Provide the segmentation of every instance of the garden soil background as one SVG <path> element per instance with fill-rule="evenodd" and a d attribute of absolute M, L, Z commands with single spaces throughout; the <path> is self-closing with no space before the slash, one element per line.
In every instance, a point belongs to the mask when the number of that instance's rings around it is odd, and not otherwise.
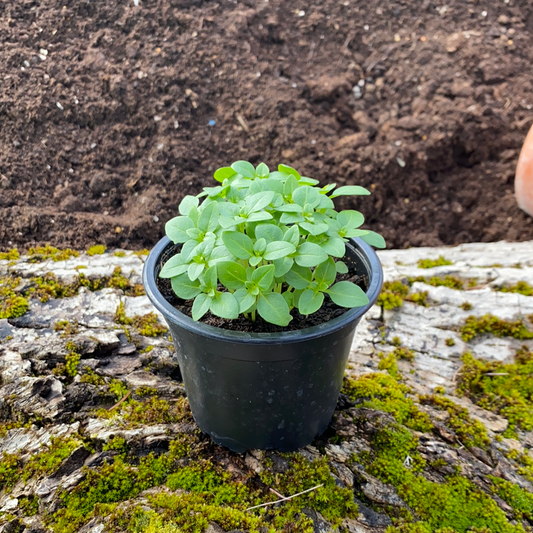
<path fill-rule="evenodd" d="M 97 2 L 74 0 L 20 0 L 0 2 L 0 248 L 26 248 L 39 243 L 82 248 L 98 243 L 111 247 L 150 248 L 163 233 L 165 221 L 176 215 L 181 198 L 211 184 L 215 169 L 239 159 L 276 166 L 281 161 L 320 181 L 364 185 L 372 191 L 372 197 L 345 200 L 341 207 L 362 209 L 369 227 L 383 234 L 391 247 L 452 245 L 460 242 L 533 239 L 533 220 L 518 209 L 513 196 L 514 172 L 520 147 L 533 120 L 533 6 L 529 0 L 369 1 L 356 0 L 228 2 L 160 0 Z"/>

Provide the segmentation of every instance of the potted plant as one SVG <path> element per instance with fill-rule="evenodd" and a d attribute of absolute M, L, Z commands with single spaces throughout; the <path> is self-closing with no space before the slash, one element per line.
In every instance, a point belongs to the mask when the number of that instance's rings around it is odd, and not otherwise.
<path fill-rule="evenodd" d="M 295 169 L 282 164 L 272 173 L 263 162 L 256 167 L 246 161 L 239 161 L 214 173 L 218 186 L 207 187 L 197 196 L 186 196 L 179 205 L 179 215 L 166 223 L 166 235 L 148 256 L 143 273 L 143 281 L 148 296 L 169 325 L 193 415 L 199 427 L 217 443 L 239 452 L 254 448 L 290 451 L 307 444 L 327 427 L 336 405 L 355 329 L 363 314 L 373 305 L 381 289 L 383 275 L 380 262 L 371 246 L 384 247 L 386 242 L 375 232 L 359 229 L 365 218 L 355 210 L 336 211 L 333 199 L 340 196 L 370 194 L 364 187 L 327 185 L 321 188 L 316 180 L 301 176 Z"/>

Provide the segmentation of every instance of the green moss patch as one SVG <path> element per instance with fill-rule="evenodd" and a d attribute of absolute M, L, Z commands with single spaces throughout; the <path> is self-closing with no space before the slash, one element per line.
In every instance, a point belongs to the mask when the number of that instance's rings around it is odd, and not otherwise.
<path fill-rule="evenodd" d="M 427 259 L 423 259 L 419 260 L 417 264 L 418 268 L 427 269 L 442 266 L 452 265 L 454 263 L 446 259 L 442 256 L 439 256 L 437 260 Z"/>
<path fill-rule="evenodd" d="M 506 418 L 509 424 L 504 436 L 515 436 L 517 428 L 526 431 L 533 431 L 533 353 L 525 347 L 516 353 L 515 362 L 508 364 L 497 362 L 483 361 L 475 358 L 469 353 L 464 354 L 459 389 L 460 391 L 481 407 L 497 413 Z"/>
<path fill-rule="evenodd" d="M 14 249 L 9 250 L 6 252 L 0 252 L 0 260 L 4 260 L 13 261 L 20 259 L 20 255 L 17 248 L 12 248 Z"/>
<path fill-rule="evenodd" d="M 29 309 L 29 303 L 25 297 L 15 292 L 15 290 L 20 283 L 20 278 L 9 276 L 0 277 L 0 319 L 16 318 L 25 314 Z"/>
<path fill-rule="evenodd" d="M 169 330 L 159 322 L 157 315 L 153 311 L 144 315 L 132 317 L 128 317 L 125 312 L 124 305 L 122 301 L 117 308 L 115 315 L 115 322 L 125 326 L 133 326 L 140 335 L 154 337 L 164 334 Z"/>
<path fill-rule="evenodd" d="M 485 334 L 491 334 L 497 337 L 510 337 L 522 340 L 533 339 L 533 331 L 530 331 L 522 320 L 510 321 L 504 320 L 489 314 L 487 314 L 481 317 L 469 316 L 466 320 L 461 329 L 461 336 L 464 341 L 468 342 L 478 336 Z"/>
<path fill-rule="evenodd" d="M 342 391 L 353 401 L 365 407 L 376 409 L 392 414 L 399 423 L 418 431 L 426 432 L 431 430 L 433 426 L 428 415 L 419 409 L 412 398 L 407 395 L 413 393 L 408 386 L 399 382 L 394 376 L 380 372 L 364 375 L 355 380 L 349 379 L 345 380 Z"/>
<path fill-rule="evenodd" d="M 524 281 L 518 281 L 515 285 L 505 286 L 497 288 L 497 290 L 501 292 L 512 293 L 516 293 L 521 294 L 525 296 L 533 296 L 533 286 Z"/>
<path fill-rule="evenodd" d="M 102 245 L 94 245 L 87 250 L 87 253 L 89 256 L 100 255 L 104 254 L 106 250 L 106 246 Z"/>
<path fill-rule="evenodd" d="M 490 439 L 483 424 L 477 420 L 471 418 L 467 409 L 457 404 L 451 400 L 441 395 L 428 395 L 419 397 L 422 403 L 433 407 L 439 410 L 447 412 L 449 416 L 446 421 L 446 425 L 454 431 L 461 444 L 468 447 L 473 446 L 485 448 L 490 444 Z"/>
<path fill-rule="evenodd" d="M 58 261 L 62 261 L 79 256 L 79 252 L 71 249 L 65 249 L 61 250 L 49 245 L 44 246 L 34 247 L 28 250 L 28 262 L 32 263 L 41 262 L 47 260 Z"/>
<path fill-rule="evenodd" d="M 265 470 L 258 480 L 254 474 L 241 474 L 236 478 L 217 463 L 198 454 L 201 447 L 195 437 L 180 435 L 170 444 L 168 453 L 157 456 L 153 452 L 134 464 L 129 462 L 127 453 L 122 453 L 98 469 L 87 470 L 85 479 L 70 492 L 64 492 L 59 496 L 63 507 L 48 518 L 48 524 L 56 533 L 74 533 L 94 515 L 108 515 L 109 519 L 106 530 L 149 532 L 204 532 L 210 521 L 215 521 L 225 530 L 243 529 L 255 533 L 289 531 L 297 533 L 313 533 L 313 522 L 301 512 L 303 508 L 315 509 L 335 524 L 339 524 L 342 518 L 357 516 L 357 507 L 353 501 L 352 490 L 337 487 L 325 460 L 309 461 L 297 454 L 286 454 L 287 468 L 283 473 L 274 473 L 271 469 Z M 247 511 L 248 507 L 278 499 L 268 488 L 290 495 L 321 484 L 323 486 L 305 495 L 286 502 L 277 508 L 271 507 Z M 148 505 L 115 506 L 119 502 L 134 498 L 146 489 L 165 484 L 172 492 L 163 490 L 147 497 Z"/>

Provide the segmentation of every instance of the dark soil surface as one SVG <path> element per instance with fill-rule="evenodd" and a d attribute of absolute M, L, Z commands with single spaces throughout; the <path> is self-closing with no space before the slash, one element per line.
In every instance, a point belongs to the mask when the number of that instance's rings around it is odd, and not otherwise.
<path fill-rule="evenodd" d="M 320 325 L 340 316 L 350 309 L 336 305 L 325 293 L 324 303 L 321 308 L 311 315 L 301 315 L 296 308 L 292 309 L 291 314 L 293 318 L 287 327 L 283 327 L 267 322 L 257 314 L 255 322 L 251 320 L 251 316 L 239 315 L 238 319 L 223 319 L 209 312 L 199 320 L 204 323 L 213 326 L 236 331 L 258 333 L 269 333 L 293 331 Z M 168 302 L 179 311 L 192 318 L 192 308 L 194 300 L 185 301 L 177 297 L 173 290 L 169 279 L 158 278 L 156 280 L 159 291 Z M 349 271 L 345 274 L 337 274 L 336 282 L 343 281 L 348 281 L 357 285 L 366 292 L 369 286 L 368 276 L 357 274 L 356 265 L 347 255 L 344 259 Z M 179 250 L 179 245 L 168 249 L 162 256 L 160 267 Z M 220 285 L 218 290 L 225 291 L 224 287 Z M 288 288 L 284 285 L 283 292 Z"/>
<path fill-rule="evenodd" d="M 533 221 L 517 208 L 513 195 L 513 177 L 520 146 L 533 120 L 533 75 L 531 69 L 533 7 L 530 0 L 450 0 L 446 2 L 397 0 L 249 1 L 154 0 L 99 2 L 72 0 L 20 0 L 0 3 L 0 218 L 0 248 L 25 247 L 38 243 L 83 248 L 98 242 L 112 247 L 149 248 L 163 233 L 164 222 L 176 214 L 180 198 L 210 184 L 213 170 L 241 158 L 274 166 L 282 161 L 319 180 L 370 187 L 373 196 L 342 205 L 361 209 L 367 216 L 368 227 L 383 233 L 390 247 L 451 244 L 470 241 L 533 240 Z"/>

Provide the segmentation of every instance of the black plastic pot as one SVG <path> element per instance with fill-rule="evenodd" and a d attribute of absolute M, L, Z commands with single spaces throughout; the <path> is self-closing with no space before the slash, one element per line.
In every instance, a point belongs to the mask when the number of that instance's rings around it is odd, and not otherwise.
<path fill-rule="evenodd" d="M 355 263 L 358 272 L 370 279 L 367 294 L 370 302 L 367 306 L 352 309 L 325 324 L 300 330 L 280 333 L 246 333 L 231 331 L 196 322 L 170 305 L 160 293 L 156 281 L 164 259 L 173 245 L 166 236 L 155 247 L 147 258 L 143 273 L 143 282 L 148 297 L 165 318 L 172 334 L 185 387 L 194 418 L 201 430 L 209 434 L 215 442 L 237 452 L 243 452 L 249 449 L 276 449 L 282 451 L 291 451 L 308 444 L 326 429 L 336 406 L 355 329 L 364 313 L 373 305 L 381 290 L 383 274 L 380 262 L 374 250 L 360 239 L 354 239 L 347 246 L 345 261 Z"/>

